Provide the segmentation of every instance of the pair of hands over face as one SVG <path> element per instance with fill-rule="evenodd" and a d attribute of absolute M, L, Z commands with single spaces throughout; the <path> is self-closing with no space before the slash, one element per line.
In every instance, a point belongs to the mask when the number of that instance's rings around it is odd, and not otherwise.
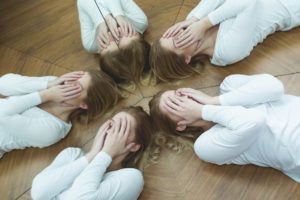
<path fill-rule="evenodd" d="M 113 41 L 113 37 L 118 43 L 120 39 L 120 38 L 125 36 L 126 37 L 131 37 L 137 34 L 137 33 L 134 27 L 127 19 L 127 18 L 121 15 L 114 17 L 116 18 L 112 17 L 110 14 L 105 17 L 107 24 L 107 26 L 105 22 L 102 22 L 98 27 L 97 43 L 99 48 L 103 49 L 107 48 L 109 44 Z"/>
<path fill-rule="evenodd" d="M 206 94 L 200 91 L 194 89 L 188 88 L 180 88 L 175 91 L 175 95 L 167 97 L 167 98 L 163 100 L 162 105 L 171 115 L 175 115 L 182 119 L 181 121 L 177 122 L 177 125 L 185 125 L 187 126 L 193 124 L 198 121 L 202 119 L 202 111 L 203 105 L 218 105 L 219 103 L 218 97 L 213 97 Z"/>
<path fill-rule="evenodd" d="M 110 155 L 113 158 L 130 152 L 131 148 L 136 145 L 133 141 L 128 143 L 128 139 L 131 131 L 132 123 L 127 113 L 121 112 L 114 116 L 114 120 L 109 120 L 104 123 L 100 128 L 95 138 L 92 146 L 90 151 L 86 156 L 90 162 L 100 151 L 103 151 Z"/>
<path fill-rule="evenodd" d="M 47 89 L 44 90 L 40 92 L 41 97 L 43 102 L 51 101 L 56 102 L 64 102 L 72 99 L 77 98 L 80 96 L 82 90 L 81 86 L 78 82 L 78 78 L 79 79 L 86 73 L 82 71 L 74 71 L 76 72 L 71 72 L 63 75 L 56 79 L 48 82 L 48 84 Z"/>
<path fill-rule="evenodd" d="M 176 23 L 176 24 L 171 27 L 163 34 L 163 38 L 166 38 L 175 37 L 174 42 L 176 47 L 182 49 L 184 49 L 188 47 L 194 43 L 203 39 L 207 30 L 211 27 L 212 27 L 212 25 L 207 17 L 203 19 L 199 20 L 197 18 L 193 17 L 191 19 Z"/>

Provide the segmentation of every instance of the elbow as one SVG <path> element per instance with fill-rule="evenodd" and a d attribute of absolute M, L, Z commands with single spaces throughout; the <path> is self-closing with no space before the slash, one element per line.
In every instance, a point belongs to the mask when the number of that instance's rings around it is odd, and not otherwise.
<path fill-rule="evenodd" d="M 78 8 L 83 6 L 85 2 L 85 0 L 77 0 L 77 6 Z"/>
<path fill-rule="evenodd" d="M 92 50 L 91 46 L 92 46 L 90 43 L 86 42 L 88 39 L 82 39 L 82 45 L 85 50 L 86 51 L 90 53 L 97 53 L 93 50 Z"/>
<path fill-rule="evenodd" d="M 10 95 L 10 91 L 6 89 L 10 87 L 10 82 L 14 77 L 19 76 L 19 75 L 11 73 L 8 74 L 6 74 L 0 77 L 0 93 L 5 96 L 9 96 Z"/>
<path fill-rule="evenodd" d="M 253 48 L 243 48 L 245 49 L 239 52 L 239 53 L 227 51 L 229 52 L 227 54 L 226 52 L 223 56 L 223 60 L 222 58 L 224 65 L 224 66 L 233 64 L 238 62 L 249 56 Z"/>
<path fill-rule="evenodd" d="M 282 82 L 275 77 L 269 74 L 264 74 L 262 75 L 261 76 L 261 83 L 266 84 L 268 84 L 270 89 L 272 90 L 272 96 L 276 99 L 277 99 L 284 95 L 284 86 Z"/>
<path fill-rule="evenodd" d="M 195 153 L 199 159 L 205 162 L 217 164 L 219 163 L 215 162 L 214 157 L 212 154 L 211 156 L 209 152 L 206 148 L 208 144 L 207 143 L 204 135 L 201 135 L 196 141 L 194 144 L 194 149 Z"/>
<path fill-rule="evenodd" d="M 45 200 L 50 198 L 48 197 L 47 196 L 46 192 L 47 190 L 45 186 L 44 188 L 43 182 L 45 181 L 40 180 L 40 178 L 38 174 L 34 179 L 32 185 L 31 192 L 31 196 L 33 200 Z"/>

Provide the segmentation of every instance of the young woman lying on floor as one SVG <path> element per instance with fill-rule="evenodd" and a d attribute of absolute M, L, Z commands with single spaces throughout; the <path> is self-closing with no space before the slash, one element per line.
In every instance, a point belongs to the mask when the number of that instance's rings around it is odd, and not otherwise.
<path fill-rule="evenodd" d="M 36 200 L 60 199 L 65 200 L 81 199 L 90 200 L 104 199 L 127 200 L 136 200 L 143 189 L 143 176 L 139 170 L 132 168 L 124 168 L 127 167 L 135 167 L 144 152 L 151 142 L 153 131 L 151 121 L 149 115 L 140 107 L 130 107 L 120 111 L 112 117 L 112 119 L 106 121 L 100 128 L 88 153 L 84 153 L 80 148 L 67 148 L 60 153 L 51 164 L 34 178 L 31 191 L 32 198 Z"/>
<path fill-rule="evenodd" d="M 209 57 L 212 64 L 220 66 L 225 66 L 239 61 L 248 56 L 256 45 L 262 42 L 267 36 L 272 34 L 277 31 L 286 31 L 300 25 L 300 1 L 296 0 L 201 0 L 199 4 L 192 10 L 185 20 L 176 24 L 167 30 L 162 37 L 153 44 L 151 49 L 150 56 L 151 68 L 159 81 L 175 80 L 185 78 L 198 72 L 195 67 L 205 59 Z"/>
<path fill-rule="evenodd" d="M 140 81 L 142 75 L 149 71 L 149 54 L 150 46 L 143 38 L 143 34 L 148 25 L 147 17 L 140 7 L 132 0 L 77 0 L 81 32 L 81 37 L 84 48 L 89 52 L 99 54 L 101 70 L 111 76 L 117 83 L 136 82 L 136 83 Z"/>
<path fill-rule="evenodd" d="M 205 161 L 219 165 L 228 164 L 253 164 L 264 167 L 271 167 L 281 171 L 296 181 L 300 183 L 300 119 L 297 114 L 300 113 L 300 96 L 284 95 L 284 88 L 281 82 L 271 75 L 262 74 L 250 76 L 242 75 L 232 75 L 226 78 L 222 83 L 220 87 L 220 96 L 212 97 L 194 89 L 186 88 L 158 93 L 149 103 L 151 116 L 158 128 L 169 134 L 184 136 L 198 137 L 194 145 L 194 149 L 199 158 Z"/>
<path fill-rule="evenodd" d="M 116 85 L 111 78 L 97 70 L 91 70 L 84 72 L 81 71 L 68 73 L 58 78 L 53 76 L 39 77 L 30 77 L 13 74 L 8 74 L 0 77 L 0 94 L 8 97 L 0 99 L 0 159 L 4 153 L 16 149 L 22 149 L 26 147 L 37 147 L 42 148 L 53 144 L 64 138 L 70 130 L 72 125 L 70 120 L 81 120 L 90 121 L 96 116 L 106 111 L 117 102 L 119 96 Z"/>

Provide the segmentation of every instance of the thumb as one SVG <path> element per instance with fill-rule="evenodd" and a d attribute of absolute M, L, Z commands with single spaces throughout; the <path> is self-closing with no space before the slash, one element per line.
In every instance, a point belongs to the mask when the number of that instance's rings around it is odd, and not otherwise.
<path fill-rule="evenodd" d="M 186 120 L 182 120 L 176 123 L 178 124 L 176 125 L 181 126 L 188 125 L 190 123 Z"/>

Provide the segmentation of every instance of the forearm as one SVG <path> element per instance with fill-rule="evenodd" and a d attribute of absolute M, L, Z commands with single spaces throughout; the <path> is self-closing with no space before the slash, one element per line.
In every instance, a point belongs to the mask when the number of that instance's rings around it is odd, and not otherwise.
<path fill-rule="evenodd" d="M 146 15 L 142 9 L 132 0 L 120 0 L 122 8 L 123 8 L 125 16 L 135 28 L 139 33 L 143 34 L 146 29 L 147 29 L 148 25 L 148 19 Z"/>
<path fill-rule="evenodd" d="M 261 113 L 253 109 L 247 109 L 243 107 L 239 106 L 226 106 L 208 105 L 204 105 L 202 111 L 202 119 L 216 123 L 228 128 L 228 129 L 235 130 L 241 129 L 248 128 L 252 126 L 260 126 L 264 121 L 264 115 Z"/>
<path fill-rule="evenodd" d="M 94 0 L 78 0 L 77 3 L 79 18 L 81 34 L 81 38 L 83 46 L 85 50 L 91 53 L 98 53 L 102 50 L 98 49 L 98 48 L 96 40 L 98 32 L 98 28 L 101 23 L 104 23 L 104 20 L 100 12 L 101 11 L 105 18 L 108 14 L 110 14 L 101 4 L 98 0 L 96 2 L 96 4 Z"/>
<path fill-rule="evenodd" d="M 222 93 L 219 98 L 221 105 L 229 105 L 233 106 L 237 105 L 244 106 L 250 106 L 262 103 L 279 100 L 284 94 L 284 87 L 282 83 L 276 78 L 271 75 L 267 74 L 262 74 L 258 75 L 254 75 L 250 76 L 244 75 L 232 75 L 226 78 L 222 83 L 220 87 Z"/>
<path fill-rule="evenodd" d="M 46 89 L 48 85 L 48 83 L 57 78 L 58 77 L 52 76 L 36 77 L 32 77 L 24 76 L 16 74 L 6 74 L 0 78 L 0 94 L 7 96 L 22 95 Z"/>
<path fill-rule="evenodd" d="M 107 154 L 103 152 L 99 152 L 95 157 L 76 179 L 73 184 L 71 188 L 69 193 L 70 195 L 70 199 L 81 198 L 86 197 L 97 196 L 97 195 L 101 182 L 106 171 L 112 161 L 111 157 Z M 90 159 L 86 156 L 85 157 L 86 159 Z"/>
<path fill-rule="evenodd" d="M 115 17 L 119 15 L 125 16 L 125 15 L 124 11 L 121 5 L 121 1 L 119 0 L 99 0 L 99 2 L 102 8 L 104 8 L 109 12 Z"/>
<path fill-rule="evenodd" d="M 42 103 L 42 100 L 38 92 L 36 92 L 29 94 L 25 95 L 12 97 L 4 99 L 0 101 L 0 116 L 7 116 L 17 114 L 19 114 L 30 108 L 38 105 Z"/>
<path fill-rule="evenodd" d="M 202 159 L 208 162 L 219 164 L 224 164 L 231 161 L 245 151 L 255 142 L 259 135 L 263 131 L 264 121 L 264 115 L 257 110 L 251 110 L 240 107 L 218 106 L 204 106 L 203 111 L 203 119 L 208 121 L 212 121 L 218 124 L 217 128 L 212 128 L 206 132 L 201 135 L 197 140 L 194 146 L 196 154 Z"/>
<path fill-rule="evenodd" d="M 208 14 L 208 17 L 210 21 L 213 25 L 216 25 L 228 19 L 235 17 L 241 13 L 243 12 L 257 2 L 255 1 L 257 0 L 241 0 L 237 2 L 238 1 L 232 0 L 225 0 L 222 5 L 217 8 L 217 9 L 213 11 Z"/>
<path fill-rule="evenodd" d="M 81 156 L 81 150 L 76 148 L 68 148 L 61 152 L 51 164 L 34 178 L 31 191 L 32 198 L 35 200 L 41 199 L 41 200 L 53 198 L 59 194 L 64 190 L 71 185 L 74 180 L 82 171 L 87 165 L 87 162 L 85 158 Z"/>
<path fill-rule="evenodd" d="M 187 19 L 194 17 L 200 20 L 200 19 L 204 19 L 202 18 L 207 17 L 208 14 L 213 11 L 219 6 L 223 3 L 224 3 L 225 0 L 201 0 L 199 4 L 191 11 L 187 17 Z"/>

